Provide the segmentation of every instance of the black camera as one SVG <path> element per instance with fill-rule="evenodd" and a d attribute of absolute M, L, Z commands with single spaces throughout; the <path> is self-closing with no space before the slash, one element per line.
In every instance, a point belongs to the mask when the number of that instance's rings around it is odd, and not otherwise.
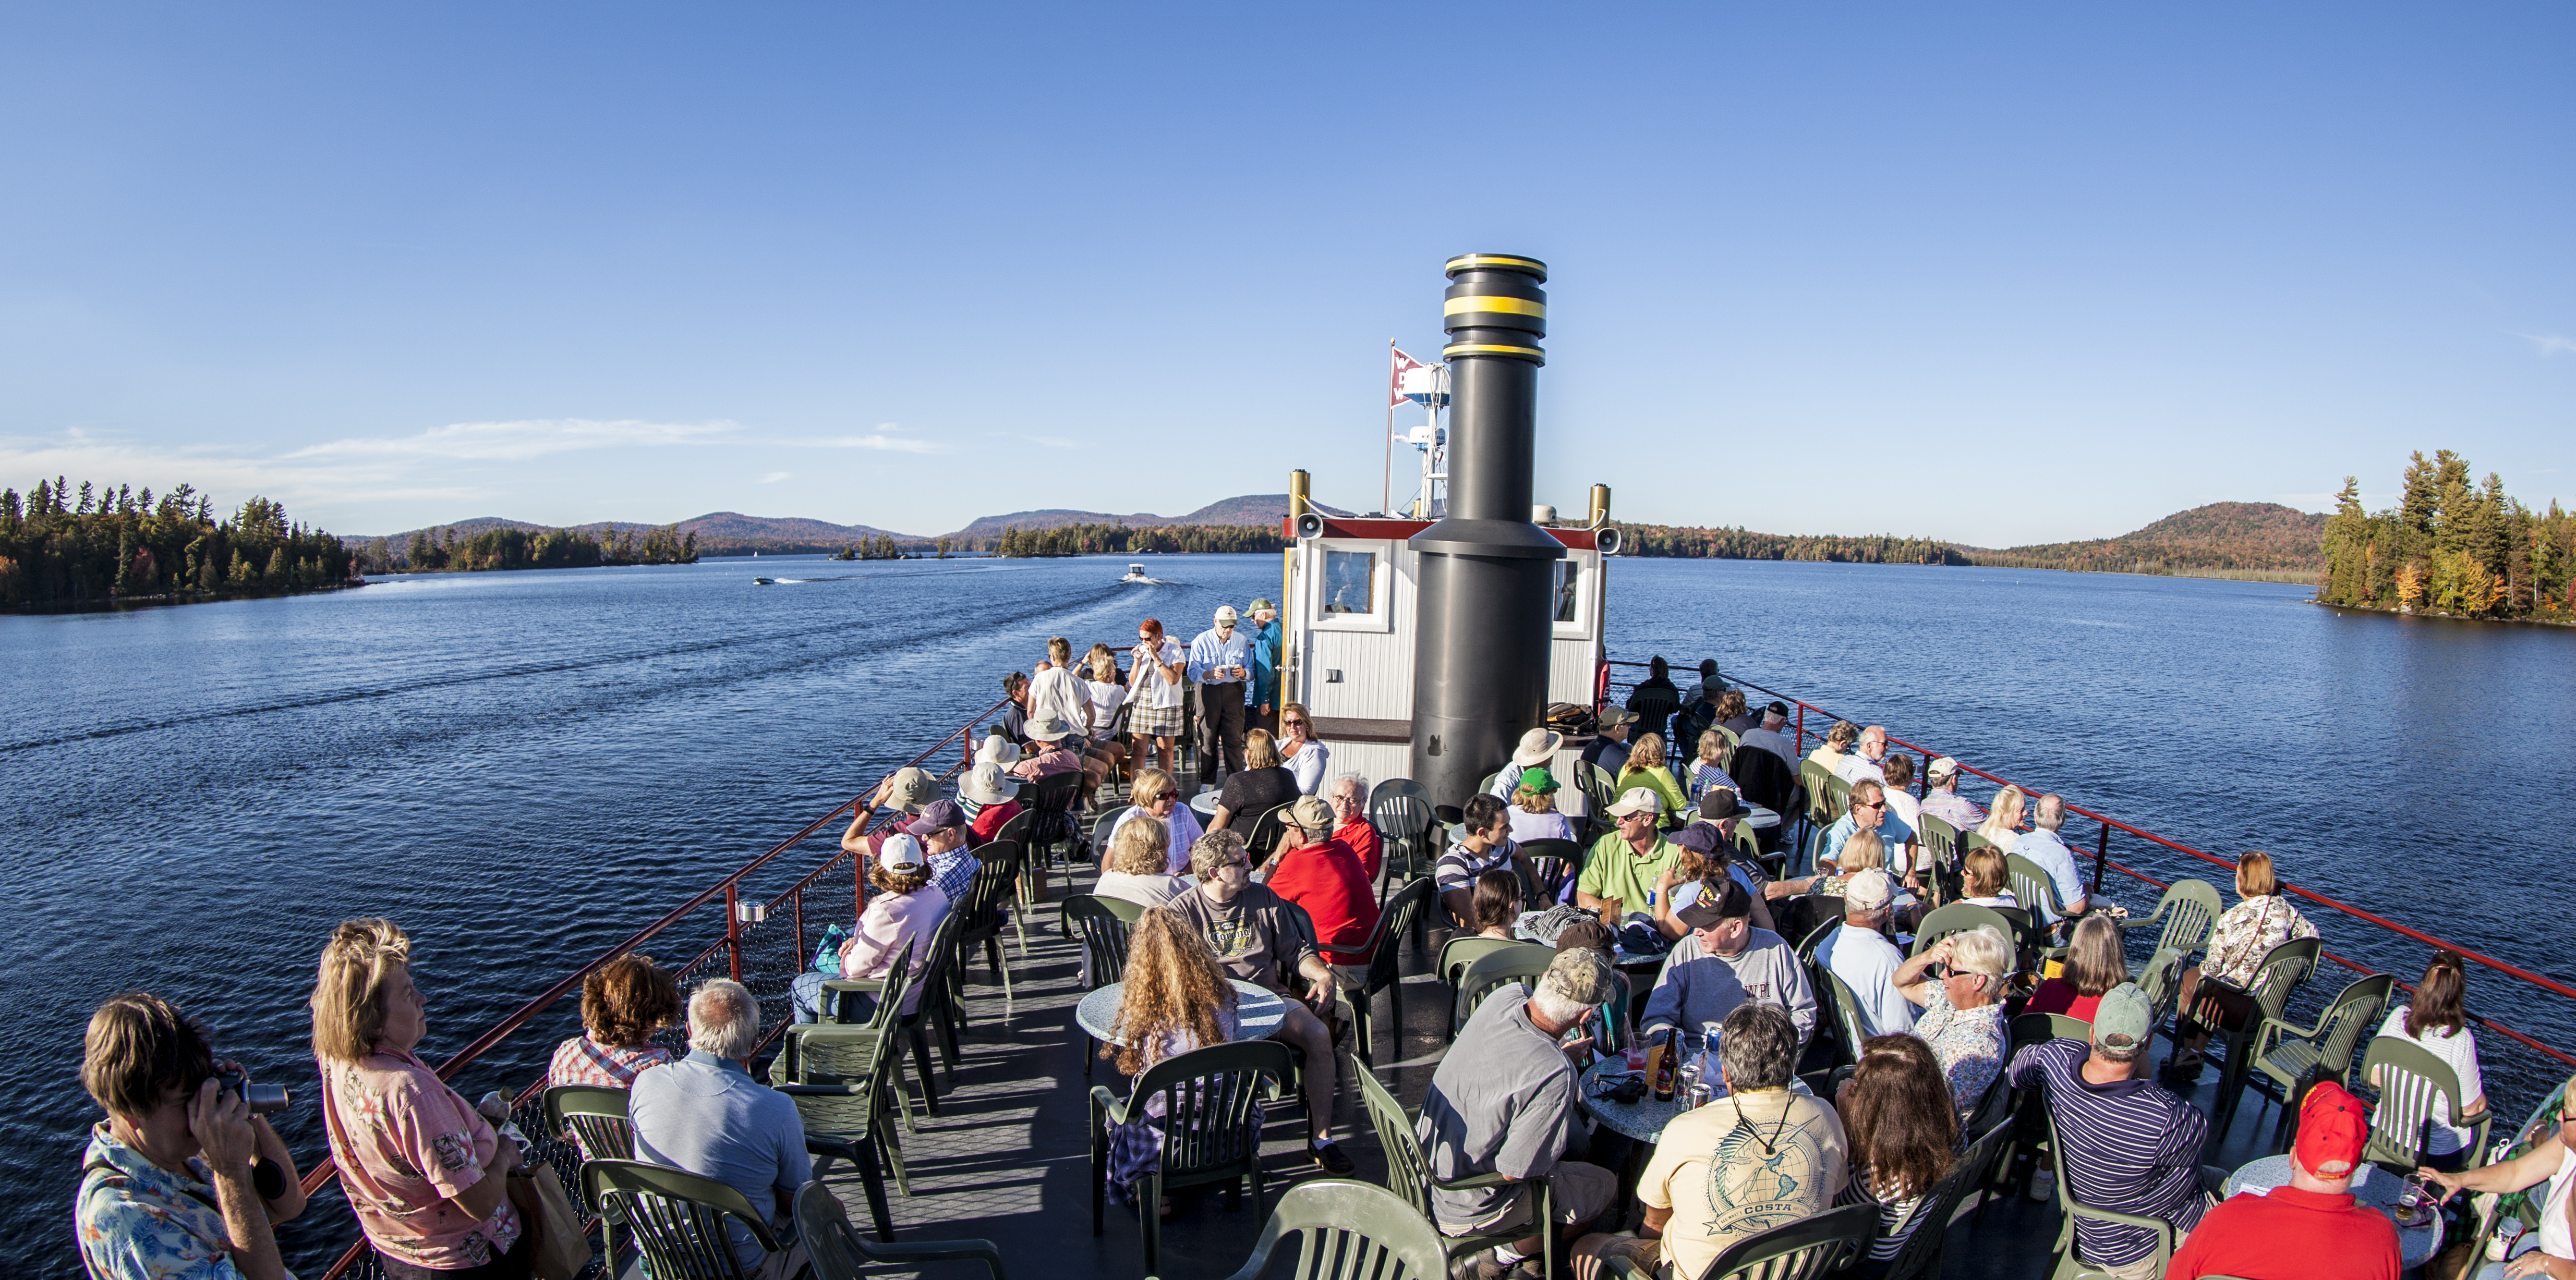
<path fill-rule="evenodd" d="M 271 1084 L 251 1085 L 241 1071 L 217 1072 L 213 1078 L 217 1080 L 223 1092 L 242 1096 L 249 1113 L 255 1115 L 271 1115 L 285 1110 L 290 1104 L 290 1095 L 284 1086 Z"/>

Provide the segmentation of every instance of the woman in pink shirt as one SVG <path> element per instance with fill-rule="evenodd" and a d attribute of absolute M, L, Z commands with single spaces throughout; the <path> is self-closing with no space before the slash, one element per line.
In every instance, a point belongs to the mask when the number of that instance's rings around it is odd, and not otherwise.
<path fill-rule="evenodd" d="M 895 834 L 881 840 L 877 867 L 871 871 L 870 882 L 879 892 L 870 898 L 851 938 L 841 947 L 841 974 L 847 979 L 882 980 L 891 969 L 896 956 L 908 944 L 913 948 L 909 971 L 917 980 L 929 964 L 931 939 L 951 906 L 947 897 L 933 882 L 919 842 L 909 835 Z M 873 993 L 853 993 L 841 1016 L 846 1020 L 871 1017 L 876 1006 Z M 899 1011 L 906 1015 L 916 1013 L 922 993 L 917 981 Z"/>
<path fill-rule="evenodd" d="M 517 1149 L 414 1052 L 426 1029 L 425 1002 L 408 971 L 409 938 L 389 920 L 367 919 L 341 923 L 323 952 L 311 1005 L 314 1045 L 323 1081 L 321 1101 L 329 1145 L 350 1203 L 386 1274 L 398 1280 L 518 1280 L 528 1274 L 528 1238 L 505 1190 L 505 1176 L 521 1173 Z"/>

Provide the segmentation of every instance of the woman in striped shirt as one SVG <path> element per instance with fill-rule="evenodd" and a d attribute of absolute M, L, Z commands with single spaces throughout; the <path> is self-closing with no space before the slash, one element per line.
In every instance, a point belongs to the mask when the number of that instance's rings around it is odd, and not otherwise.
<path fill-rule="evenodd" d="M 1880 1231 L 1858 1273 L 1865 1278 L 1881 1276 L 1918 1227 L 1931 1190 L 1951 1171 L 1960 1136 L 1958 1119 L 1941 1066 L 1925 1041 L 1907 1033 L 1868 1038 L 1854 1074 L 1840 1093 L 1837 1106 L 1849 1140 L 1851 1181 L 1836 1199 L 1836 1207 L 1875 1202 L 1880 1208 Z"/>

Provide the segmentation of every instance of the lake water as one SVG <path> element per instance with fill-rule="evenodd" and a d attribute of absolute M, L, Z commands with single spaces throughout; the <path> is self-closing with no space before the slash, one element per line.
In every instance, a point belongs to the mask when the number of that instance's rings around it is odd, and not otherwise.
<path fill-rule="evenodd" d="M 994 701 L 1001 672 L 1030 667 L 1050 634 L 1117 644 L 1149 613 L 1186 636 L 1218 605 L 1278 593 L 1275 556 L 1148 558 L 1164 585 L 1118 585 L 1120 560 L 831 562 L 811 558 L 399 579 L 340 594 L 103 614 L 1 618 L 0 838 L 19 923 L 0 937 L 11 1015 L 0 1035 L 0 1160 L 22 1172 L 0 1196 L 0 1250 L 24 1274 L 75 1277 L 67 1203 L 91 1106 L 77 1083 L 81 1026 L 100 997 L 139 986 L 170 995 L 269 1080 L 310 1082 L 304 1004 L 320 942 L 341 918 L 382 913 L 407 926 L 433 1007 L 425 1054 L 435 1061 L 575 965 L 809 821 Z M 2565 981 L 2571 972 L 2528 883 L 2565 850 L 2527 832 L 2576 787 L 2576 759 L 2561 746 L 2576 706 L 2576 633 L 2336 614 L 2279 585 L 1985 569 L 1626 559 L 1611 568 L 1612 656 L 1716 657 L 1727 670 L 2220 855 L 2267 849 L 2287 878 Z M 2576 1045 L 2576 1005 L 2472 969 L 2472 1007 L 2562 1046 Z M 2425 951 L 2317 908 L 2330 948 L 2413 980 Z M 525 1033 L 459 1079 L 467 1092 L 523 1084 L 554 1037 Z M 2225 874 L 2117 834 L 2111 856 L 2159 876 Z M 348 1225 L 334 1202 L 289 1234 L 305 1257 Z M 321 1150 L 307 1086 L 286 1131 L 308 1166 Z M 2494 1092 L 2541 1068 L 2487 1049 Z M 2114 875 L 2106 888 L 2142 911 L 2154 898 Z M 654 949 L 667 959 L 704 945 L 702 933 Z M 813 580 L 755 588 L 754 572 Z M 2077 819 L 2067 834 L 2089 850 L 2094 828 Z"/>

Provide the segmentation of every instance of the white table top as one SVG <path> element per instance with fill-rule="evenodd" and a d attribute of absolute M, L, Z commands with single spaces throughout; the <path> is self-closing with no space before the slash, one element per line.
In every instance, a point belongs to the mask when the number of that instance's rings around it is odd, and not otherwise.
<path fill-rule="evenodd" d="M 2274 1155 L 2254 1160 L 2232 1172 L 2222 1189 L 2227 1198 L 2246 1193 L 2263 1194 L 2290 1181 L 2290 1156 Z M 2394 1219 L 2394 1210 L 2407 1180 L 2365 1162 L 2360 1165 L 2350 1189 L 2357 1204 L 2379 1210 Z M 2430 1215 L 2422 1225 L 2398 1228 L 2402 1267 L 2410 1270 L 2421 1265 L 2441 1249 L 2444 1231 L 2443 1220 L 2439 1212 Z"/>
<path fill-rule="evenodd" d="M 1238 994 L 1236 1042 L 1264 1039 L 1278 1030 L 1285 1020 L 1285 1003 L 1283 998 L 1245 980 L 1230 979 Z M 1086 994 L 1076 1007 L 1076 1023 L 1093 1038 L 1109 1043 L 1124 1043 L 1110 1034 L 1123 996 L 1123 983 L 1110 983 Z"/>

